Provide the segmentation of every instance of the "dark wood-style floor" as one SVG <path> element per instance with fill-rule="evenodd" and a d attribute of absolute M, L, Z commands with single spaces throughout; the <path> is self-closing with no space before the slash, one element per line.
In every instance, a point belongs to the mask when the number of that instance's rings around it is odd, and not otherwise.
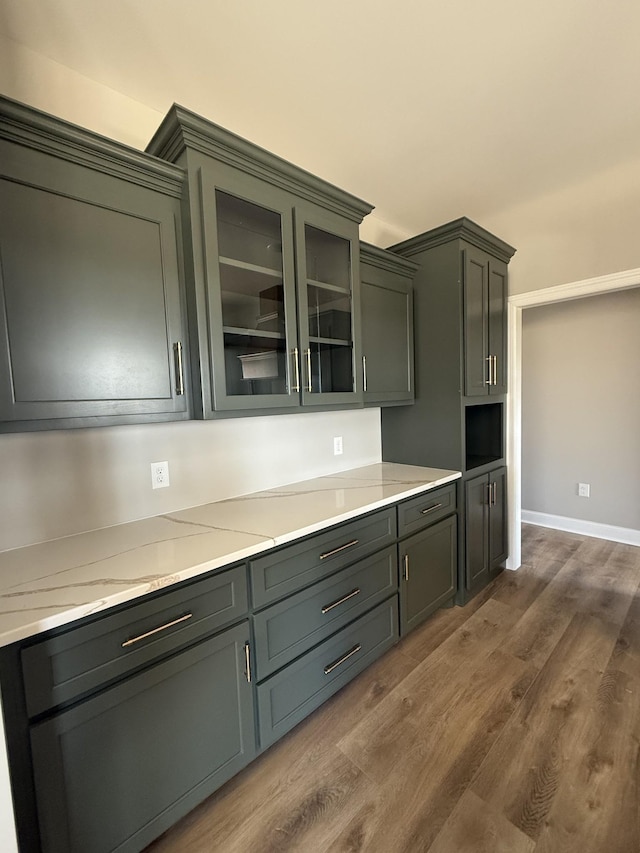
<path fill-rule="evenodd" d="M 640 849 L 639 808 L 640 768 L 640 548 L 525 525 L 523 532 L 523 567 L 517 572 L 505 572 L 465 608 L 443 609 L 150 847 L 148 853 L 271 853 L 276 850 L 309 853 L 414 853 L 638 853 Z"/>

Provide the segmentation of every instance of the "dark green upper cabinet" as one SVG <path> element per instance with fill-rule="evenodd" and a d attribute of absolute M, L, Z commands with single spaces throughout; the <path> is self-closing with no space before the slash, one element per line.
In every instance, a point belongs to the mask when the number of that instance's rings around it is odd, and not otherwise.
<path fill-rule="evenodd" d="M 491 257 L 486 253 L 471 246 L 463 249 L 464 323 L 465 361 L 464 385 L 466 397 L 504 394 L 507 390 L 507 373 L 506 369 L 507 353 L 506 316 L 507 286 L 507 265 L 502 261 Z"/>
<path fill-rule="evenodd" d="M 187 169 L 188 189 L 184 204 L 190 327 L 193 348 L 192 375 L 196 415 L 207 418 L 223 412 L 286 411 L 301 406 L 348 405 L 361 402 L 359 319 L 359 259 L 358 226 L 371 206 L 175 104 L 148 147 L 149 151 Z"/>
<path fill-rule="evenodd" d="M 0 431 L 9 431 L 183 419 L 189 417 L 188 380 L 182 368 L 188 347 L 179 251 L 180 201 L 184 177 L 182 170 L 7 99 L 0 99 Z"/>
<path fill-rule="evenodd" d="M 360 244 L 361 292 L 362 362 L 364 400 L 366 404 L 377 405 L 407 404 L 414 400 L 413 291 L 412 280 L 418 266 L 389 252 L 367 244 Z"/>

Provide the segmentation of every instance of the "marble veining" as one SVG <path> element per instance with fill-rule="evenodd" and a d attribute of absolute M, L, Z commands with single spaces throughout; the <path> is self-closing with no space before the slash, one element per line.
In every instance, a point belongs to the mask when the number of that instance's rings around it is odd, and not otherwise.
<path fill-rule="evenodd" d="M 388 463 L 381 463 L 356 469 L 136 521 L 0 553 L 0 645 L 5 645 L 65 624 L 182 581 L 249 558 L 260 553 L 459 478 L 460 472 Z"/>

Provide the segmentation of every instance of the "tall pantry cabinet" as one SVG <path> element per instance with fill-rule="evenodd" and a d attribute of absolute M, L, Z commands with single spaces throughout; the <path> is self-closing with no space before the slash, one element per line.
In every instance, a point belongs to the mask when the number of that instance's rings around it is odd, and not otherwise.
<path fill-rule="evenodd" d="M 385 461 L 459 469 L 464 474 L 458 484 L 459 529 L 458 536 L 458 603 L 463 604 L 503 567 L 508 552 L 506 511 L 505 427 L 507 380 L 507 343 L 506 322 L 507 266 L 516 249 L 464 217 L 391 247 L 392 251 L 420 265 L 414 279 L 415 355 L 415 406 L 382 410 L 382 456 Z"/>

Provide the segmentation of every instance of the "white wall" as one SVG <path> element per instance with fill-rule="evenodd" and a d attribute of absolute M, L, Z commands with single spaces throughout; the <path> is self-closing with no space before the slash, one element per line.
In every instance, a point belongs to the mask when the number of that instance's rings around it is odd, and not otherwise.
<path fill-rule="evenodd" d="M 522 351 L 522 508 L 526 510 L 640 531 L 640 442 L 637 435 L 640 418 L 640 288 L 526 309 L 523 314 Z M 577 482 L 590 483 L 591 498 L 577 496 Z"/>

